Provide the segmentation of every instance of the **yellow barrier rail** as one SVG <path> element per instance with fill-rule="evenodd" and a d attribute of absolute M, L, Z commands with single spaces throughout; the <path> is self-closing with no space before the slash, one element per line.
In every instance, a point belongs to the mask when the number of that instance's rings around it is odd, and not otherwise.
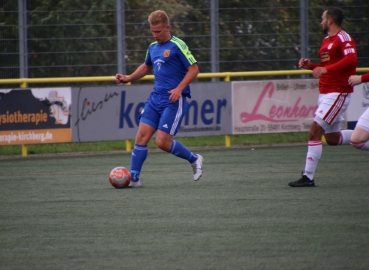
<path fill-rule="evenodd" d="M 19 84 L 21 88 L 26 88 L 27 84 L 44 83 L 53 83 L 90 82 L 111 82 L 115 80 L 115 76 L 96 76 L 94 77 L 65 77 L 43 78 L 29 78 L 7 79 L 0 79 L 0 84 Z M 198 74 L 197 78 L 201 79 L 208 78 L 224 78 L 224 81 L 229 81 L 233 77 L 246 77 L 269 76 L 282 76 L 297 75 L 312 74 L 312 71 L 308 70 L 281 70 L 279 71 L 262 71 L 240 72 L 230 72 L 208 73 L 202 73 Z M 356 71 L 358 73 L 364 73 L 369 72 L 369 66 L 364 68 L 357 68 Z M 147 75 L 139 80 L 154 80 L 154 75 Z"/>
<path fill-rule="evenodd" d="M 44 83 L 70 83 L 77 82 L 75 83 L 88 82 L 111 82 L 115 81 L 115 76 L 96 76 L 94 77 L 66 77 L 44 78 L 29 78 L 7 79 L 0 79 L 0 84 L 19 84 L 21 88 L 27 88 L 27 84 Z M 198 74 L 197 79 L 218 78 L 224 78 L 224 81 L 230 81 L 232 77 L 246 77 L 269 76 L 282 76 L 299 75 L 312 74 L 312 71 L 308 70 L 281 70 L 277 71 L 262 71 L 240 72 L 229 72 L 207 73 L 202 73 Z M 132 144 L 130 140 L 126 140 L 126 151 L 131 153 L 132 149 Z M 225 135 L 225 146 L 229 148 L 231 144 L 230 135 Z M 356 71 L 358 73 L 365 73 L 369 72 L 369 67 L 364 68 L 357 68 Z M 139 80 L 154 80 L 154 75 L 147 75 Z M 27 156 L 27 145 L 22 145 L 22 156 Z"/>

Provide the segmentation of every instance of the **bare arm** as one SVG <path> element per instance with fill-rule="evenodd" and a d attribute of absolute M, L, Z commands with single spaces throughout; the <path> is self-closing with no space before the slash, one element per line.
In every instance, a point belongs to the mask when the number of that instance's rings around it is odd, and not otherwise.
<path fill-rule="evenodd" d="M 305 58 L 301 58 L 299 61 L 299 67 L 302 68 L 306 69 L 310 69 L 311 63 L 310 59 Z"/>
<path fill-rule="evenodd" d="M 369 73 L 362 75 L 354 75 L 350 76 L 348 81 L 349 85 L 354 86 L 362 83 L 363 82 L 369 82 Z"/>
<path fill-rule="evenodd" d="M 187 74 L 185 76 L 178 86 L 170 91 L 169 92 L 170 95 L 169 100 L 173 103 L 179 100 L 185 87 L 189 85 L 197 76 L 199 72 L 199 70 L 197 64 L 192 64 L 194 65 L 189 66 L 187 70 L 188 70 Z"/>
<path fill-rule="evenodd" d="M 152 69 L 152 66 L 147 66 L 147 65 L 143 63 L 130 75 L 129 76 L 121 74 L 116 74 L 115 79 L 116 77 L 116 83 L 118 84 L 131 82 L 139 79 L 143 77 L 149 73 Z"/>
<path fill-rule="evenodd" d="M 306 58 L 301 58 L 299 61 L 299 67 L 302 68 L 312 70 L 317 67 L 320 67 L 321 65 L 322 64 L 318 64 L 312 63 L 310 59 Z"/>
<path fill-rule="evenodd" d="M 351 77 L 350 75 L 348 82 L 350 86 L 354 86 L 362 83 L 361 77 L 363 76 L 356 75 L 352 75 Z"/>

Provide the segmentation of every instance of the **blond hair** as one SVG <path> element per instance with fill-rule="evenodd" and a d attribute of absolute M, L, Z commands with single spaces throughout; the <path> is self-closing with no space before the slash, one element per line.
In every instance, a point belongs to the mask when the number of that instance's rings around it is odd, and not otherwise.
<path fill-rule="evenodd" d="M 149 24 L 155 26 L 161 24 L 165 25 L 169 25 L 170 21 L 168 16 L 165 11 L 160 10 L 156 10 L 149 15 L 148 20 Z"/>

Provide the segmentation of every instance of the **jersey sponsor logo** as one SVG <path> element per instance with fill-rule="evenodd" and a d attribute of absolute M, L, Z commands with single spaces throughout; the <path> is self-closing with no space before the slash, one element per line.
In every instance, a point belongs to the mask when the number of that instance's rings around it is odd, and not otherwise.
<path fill-rule="evenodd" d="M 159 71 L 160 71 L 161 65 L 166 62 L 160 59 L 157 60 L 153 63 L 157 66 L 158 70 Z"/>
<path fill-rule="evenodd" d="M 170 53 L 170 50 L 164 50 L 163 56 L 165 57 L 169 57 Z"/>
<path fill-rule="evenodd" d="M 331 59 L 330 58 L 329 52 L 324 52 L 320 54 L 321 63 L 322 62 L 327 62 Z"/>
<path fill-rule="evenodd" d="M 328 48 L 329 51 L 333 46 L 333 43 L 330 43 L 327 48 Z"/>

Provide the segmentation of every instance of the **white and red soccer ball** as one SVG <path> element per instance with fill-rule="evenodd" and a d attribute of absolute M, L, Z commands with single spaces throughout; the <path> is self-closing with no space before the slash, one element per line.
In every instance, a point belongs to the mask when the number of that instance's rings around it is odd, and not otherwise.
<path fill-rule="evenodd" d="M 128 186 L 130 182 L 131 178 L 130 172 L 124 167 L 116 167 L 110 172 L 109 179 L 110 184 L 115 188 L 124 188 Z"/>

